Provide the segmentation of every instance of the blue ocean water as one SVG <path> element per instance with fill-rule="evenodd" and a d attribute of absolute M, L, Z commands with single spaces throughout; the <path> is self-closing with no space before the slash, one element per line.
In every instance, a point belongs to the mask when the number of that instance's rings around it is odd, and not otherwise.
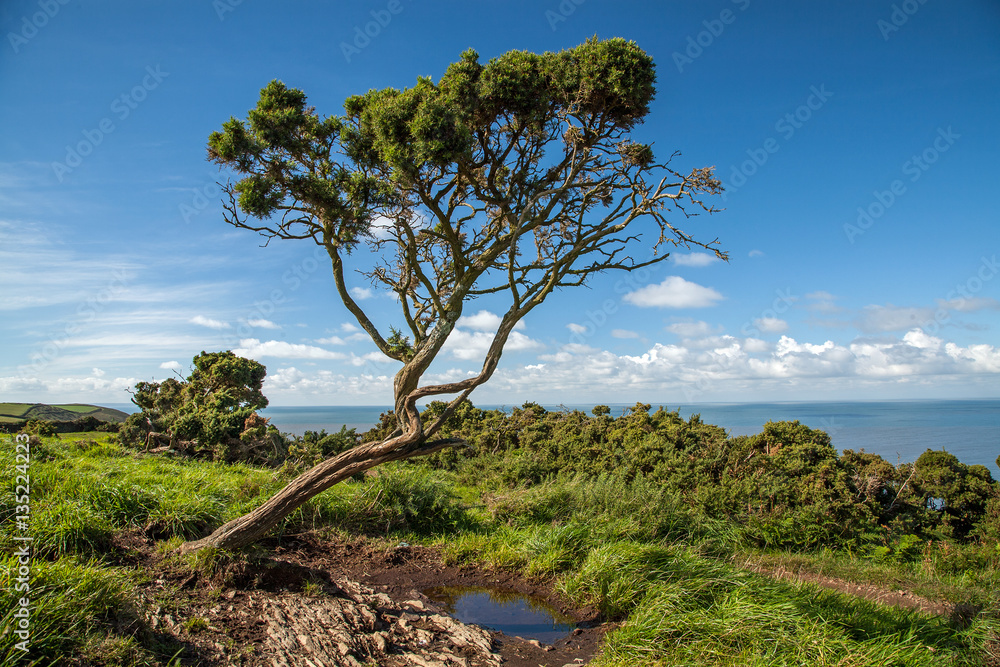
<path fill-rule="evenodd" d="M 742 403 L 708 403 L 684 405 L 663 405 L 668 409 L 677 409 L 684 418 L 700 413 L 702 421 L 720 426 L 732 435 L 748 435 L 759 433 L 767 421 L 797 420 L 806 425 L 829 433 L 835 447 L 877 453 L 893 463 L 912 462 L 927 449 L 945 449 L 965 463 L 986 465 L 999 480 L 1000 471 L 995 460 L 1000 453 L 1000 400 L 910 400 L 903 401 Z M 269 407 L 262 412 L 281 431 L 300 435 L 306 430 L 334 432 L 344 425 L 362 432 L 373 426 L 387 406 L 326 406 L 322 407 Z M 548 409 L 578 409 L 589 412 L 593 405 L 544 405 Z M 633 404 L 612 404 L 612 413 L 618 415 Z M 484 409 L 510 406 L 480 405 Z"/>

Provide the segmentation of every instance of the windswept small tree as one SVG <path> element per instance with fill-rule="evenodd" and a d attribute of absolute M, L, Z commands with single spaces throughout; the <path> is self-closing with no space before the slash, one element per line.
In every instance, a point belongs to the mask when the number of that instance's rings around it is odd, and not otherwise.
<path fill-rule="evenodd" d="M 160 446 L 190 455 L 230 461 L 270 462 L 281 458 L 285 453 L 279 444 L 280 434 L 268 432 L 266 420 L 257 413 L 269 403 L 261 391 L 267 368 L 258 362 L 240 357 L 229 351 L 198 354 L 193 360 L 193 370 L 187 379 L 169 378 L 162 382 L 138 382 L 132 394 L 132 402 L 141 410 L 129 416 L 119 430 L 119 439 L 123 444 L 148 449 Z"/>
<path fill-rule="evenodd" d="M 587 43 L 558 53 L 509 52 L 483 65 L 470 49 L 435 82 L 421 76 L 413 88 L 376 90 L 346 99 L 344 115 L 322 118 L 307 104 L 305 94 L 276 80 L 267 85 L 245 121 L 232 118 L 209 138 L 209 158 L 238 176 L 226 186 L 226 222 L 268 238 L 312 240 L 328 252 L 338 296 L 382 353 L 403 365 L 394 378 L 395 430 L 382 441 L 365 443 L 314 466 L 253 512 L 225 524 L 204 539 L 184 545 L 186 551 L 209 545 L 234 549 L 257 540 L 308 498 L 359 472 L 386 462 L 429 454 L 462 441 L 434 436 L 464 398 L 493 375 L 513 327 L 558 288 L 580 286 L 597 273 L 615 269 L 628 271 L 666 260 L 662 245 L 700 245 L 726 260 L 716 241 L 700 242 L 667 219 L 715 210 L 702 199 L 723 190 L 710 166 L 682 173 L 654 156 L 653 146 L 632 140 L 631 131 L 645 119 L 655 92 L 653 60 L 635 44 L 618 38 Z M 503 295 L 509 303 L 477 374 L 458 382 L 421 385 L 421 379 L 452 332 L 469 298 Z M 380 330 L 352 296 L 344 257 L 365 243 L 382 259 L 362 276 L 398 296 L 403 329 Z M 415 404 L 420 398 L 454 396 L 430 423 L 424 424 Z M 645 252 L 639 259 L 629 254 L 636 247 Z"/>

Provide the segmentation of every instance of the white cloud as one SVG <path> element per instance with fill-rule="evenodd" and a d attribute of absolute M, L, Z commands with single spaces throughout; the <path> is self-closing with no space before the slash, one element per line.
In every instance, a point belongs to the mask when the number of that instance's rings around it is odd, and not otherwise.
<path fill-rule="evenodd" d="M 265 357 L 312 359 L 345 359 L 347 355 L 304 344 L 295 344 L 282 341 L 273 340 L 262 342 L 256 338 L 240 339 L 240 347 L 231 351 L 242 357 L 256 360 Z"/>
<path fill-rule="evenodd" d="M 987 297 L 970 297 L 966 298 L 957 298 L 949 301 L 943 300 L 938 300 L 939 307 L 945 308 L 959 312 L 977 312 L 981 310 L 1000 310 L 1000 303 L 995 299 Z"/>
<path fill-rule="evenodd" d="M 827 341 L 821 345 L 806 343 L 800 343 L 794 339 L 783 335 L 776 345 L 776 356 L 781 357 L 791 354 L 807 353 L 816 355 L 835 348 L 835 344 L 831 341 Z"/>
<path fill-rule="evenodd" d="M 353 333 L 361 331 L 360 327 L 352 323 L 348 322 L 345 322 L 340 325 L 341 332 L 346 333 Z"/>
<path fill-rule="evenodd" d="M 381 216 L 372 221 L 368 231 L 374 237 L 379 240 L 386 240 L 393 237 L 394 221 L 388 218 Z"/>
<path fill-rule="evenodd" d="M 634 331 L 621 329 L 614 329 L 610 332 L 612 337 L 622 339 L 636 339 L 641 338 L 640 334 Z"/>
<path fill-rule="evenodd" d="M 884 306 L 871 305 L 864 308 L 854 321 L 855 326 L 864 333 L 876 333 L 898 331 L 906 331 L 915 327 L 923 326 L 935 321 L 935 309 L 928 307 L 898 307 L 891 304 Z"/>
<path fill-rule="evenodd" d="M 678 266 L 701 267 L 707 266 L 720 260 L 716 255 L 707 253 L 691 253 L 689 254 L 676 254 L 672 255 L 674 261 Z"/>
<path fill-rule="evenodd" d="M 771 317 L 755 318 L 752 323 L 762 332 L 767 333 L 784 333 L 788 328 L 788 323 L 780 318 Z"/>
<path fill-rule="evenodd" d="M 582 325 L 575 323 L 570 323 L 565 326 L 573 333 L 578 334 L 582 334 L 588 331 L 588 326 Z"/>
<path fill-rule="evenodd" d="M 674 345 L 665 345 L 657 343 L 650 350 L 642 355 L 636 356 L 630 356 L 626 355 L 622 358 L 643 367 L 647 367 L 653 365 L 668 366 L 676 366 L 682 363 L 688 359 L 690 355 L 688 350 L 680 346 Z"/>
<path fill-rule="evenodd" d="M 369 369 L 377 369 L 379 374 L 386 373 L 394 373 L 399 367 L 400 362 L 389 358 L 380 351 L 375 351 L 358 356 L 352 354 L 350 362 L 353 366 L 363 366 Z"/>
<path fill-rule="evenodd" d="M 271 329 L 280 329 L 280 326 L 269 320 L 265 319 L 251 319 L 247 320 L 247 324 L 252 327 L 258 328 Z"/>
<path fill-rule="evenodd" d="M 665 330 L 669 332 L 685 338 L 703 337 L 717 334 L 721 331 L 721 327 L 714 327 L 706 322 L 702 321 L 685 321 L 683 322 L 676 322 L 666 326 Z"/>
<path fill-rule="evenodd" d="M 792 400 L 806 390 L 838 392 L 837 397 L 893 395 L 914 385 L 986 393 L 1000 375 L 1000 349 L 990 345 L 959 346 L 914 329 L 899 337 L 859 338 L 847 344 L 826 340 L 798 340 L 786 335 L 776 342 L 722 335 L 710 335 L 674 344 L 655 343 L 640 355 L 621 355 L 587 345 L 564 345 L 556 353 L 542 354 L 522 367 L 505 364 L 473 400 L 506 403 L 530 399 L 623 402 L 661 395 L 663 401 L 749 400 L 747 396 Z M 358 404 L 383 404 L 391 401 L 391 378 L 398 365 L 373 352 L 362 356 L 351 355 L 343 371 L 285 368 L 270 374 L 265 389 L 289 403 L 322 403 L 329 395 L 345 395 Z M 447 348 L 458 362 L 479 362 L 491 338 L 488 333 L 456 329 L 455 340 Z M 461 363 L 426 376 L 426 382 L 461 379 L 473 372 Z M 508 349 L 532 349 L 540 345 L 518 332 Z"/>
<path fill-rule="evenodd" d="M 190 323 L 209 328 L 219 330 L 229 328 L 230 325 L 228 323 L 206 317 L 202 315 L 197 315 L 189 320 Z"/>
<path fill-rule="evenodd" d="M 175 371 L 180 371 L 182 367 L 180 363 L 175 360 L 171 360 L 173 361 L 164 362 L 159 365 L 160 369 Z"/>
<path fill-rule="evenodd" d="M 71 376 L 48 378 L 25 378 L 13 376 L 0 377 L 0 391 L 6 396 L 13 398 L 18 397 L 22 400 L 59 403 L 68 402 L 81 402 L 91 404 L 97 404 L 110 402 L 119 403 L 128 401 L 126 390 L 133 388 L 140 379 L 129 377 L 118 377 L 111 379 L 91 375 L 89 376 Z"/>
<path fill-rule="evenodd" d="M 265 378 L 264 393 L 272 400 L 279 397 L 292 404 L 328 404 L 329 396 L 350 396 L 357 404 L 366 405 L 386 405 L 392 403 L 392 387 L 391 374 L 380 375 L 363 372 L 355 377 L 326 370 L 303 372 L 294 367 L 276 369 Z"/>
<path fill-rule="evenodd" d="M 342 345 L 346 344 L 344 340 L 337 336 L 329 336 L 331 337 L 321 338 L 314 341 L 319 344 L 326 345 Z"/>
<path fill-rule="evenodd" d="M 822 291 L 816 291 L 806 294 L 806 299 L 811 301 L 805 306 L 810 311 L 828 314 L 840 313 L 843 309 L 834 304 L 838 297 L 828 292 Z"/>
<path fill-rule="evenodd" d="M 570 355 L 564 348 L 558 354 L 539 357 L 545 364 L 544 374 L 533 368 L 498 370 L 499 380 L 493 383 L 493 392 L 534 396 L 568 394 L 593 400 L 600 394 L 620 396 L 670 395 L 690 401 L 710 399 L 736 391 L 735 400 L 746 400 L 747 395 L 758 395 L 763 388 L 787 392 L 787 399 L 795 396 L 806 381 L 813 390 L 819 386 L 846 389 L 861 386 L 880 392 L 921 379 L 936 386 L 989 385 L 991 375 L 1000 373 L 1000 349 L 989 345 L 956 346 L 914 330 L 901 337 L 881 340 L 859 339 L 845 346 L 829 341 L 815 343 L 784 336 L 774 345 L 759 339 L 717 336 L 677 345 L 655 344 L 642 355 L 616 355 L 605 350 L 581 349 Z"/>
<path fill-rule="evenodd" d="M 454 329 L 442 349 L 450 352 L 456 359 L 467 360 L 479 360 L 483 359 L 493 340 L 494 333 L 481 331 L 469 332 L 459 329 Z M 541 343 L 517 331 L 512 331 L 504 348 L 504 352 L 510 352 L 540 349 L 544 347 Z"/>
<path fill-rule="evenodd" d="M 624 296 L 625 301 L 641 307 L 686 308 L 697 308 L 713 306 L 724 297 L 712 288 L 702 286 L 684 279 L 678 276 L 668 276 L 660 284 L 646 286 Z"/>
<path fill-rule="evenodd" d="M 374 297 L 374 293 L 372 289 L 366 288 L 356 287 L 352 287 L 349 291 L 352 296 L 357 300 L 366 300 Z"/>
<path fill-rule="evenodd" d="M 63 240 L 68 234 L 57 225 L 21 220 L 0 220 L 0 264 L 4 297 L 0 302 L 0 310 L 16 310 L 24 308 L 62 304 L 82 305 L 100 299 L 102 304 L 119 300 L 126 294 L 143 266 L 133 257 L 126 258 L 107 255 L 99 257 L 83 255 Z"/>

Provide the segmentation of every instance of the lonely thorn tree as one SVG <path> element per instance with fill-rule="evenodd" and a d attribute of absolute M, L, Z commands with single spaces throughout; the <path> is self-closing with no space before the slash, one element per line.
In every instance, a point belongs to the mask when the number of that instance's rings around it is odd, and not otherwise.
<path fill-rule="evenodd" d="M 396 429 L 382 441 L 365 443 L 316 465 L 252 512 L 181 548 L 188 551 L 205 546 L 236 548 L 258 540 L 290 512 L 316 494 L 357 473 L 383 463 L 433 453 L 462 441 L 434 437 L 464 398 L 492 377 L 513 327 L 557 289 L 584 285 L 591 276 L 611 269 L 629 271 L 666 260 L 665 245 L 701 246 L 726 260 L 716 241 L 700 242 L 676 225 L 699 211 L 715 211 L 702 199 L 723 191 L 710 166 L 681 173 L 655 155 L 652 146 L 632 140 L 631 132 L 647 115 L 654 95 L 655 69 L 651 58 L 633 42 L 618 39 L 596 40 L 556 53 L 508 52 L 483 64 L 470 49 L 436 81 L 421 76 L 412 88 L 374 90 L 346 99 L 343 115 L 321 118 L 306 102 L 305 93 L 272 80 L 245 121 L 232 118 L 209 138 L 209 158 L 237 175 L 226 187 L 226 222 L 273 239 L 312 240 L 329 254 L 336 291 L 346 307 L 383 354 L 403 364 L 393 381 Z M 456 382 L 423 385 L 420 380 L 449 338 L 469 299 L 488 295 L 509 302 L 477 374 Z M 382 259 L 362 276 L 398 297 L 404 330 L 380 331 L 351 293 L 344 257 L 364 243 Z M 430 423 L 423 424 L 416 401 L 440 395 L 455 396 Z"/>

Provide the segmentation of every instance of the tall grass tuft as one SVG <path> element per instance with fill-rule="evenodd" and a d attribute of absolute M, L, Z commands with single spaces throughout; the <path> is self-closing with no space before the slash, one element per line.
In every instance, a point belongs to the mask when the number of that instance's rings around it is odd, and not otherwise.
<path fill-rule="evenodd" d="M 118 615 L 135 616 L 135 577 L 124 569 L 107 567 L 96 561 L 76 562 L 68 557 L 56 561 L 34 560 L 31 565 L 30 594 L 31 658 L 39 664 L 59 664 L 66 656 L 81 655 L 83 645 L 96 639 L 106 638 Z M 17 556 L 0 556 L 0 608 L 6 612 L 1 621 L 5 629 L 13 627 L 17 598 L 25 593 L 15 591 L 14 575 L 18 566 Z M 14 645 L 20 639 L 9 631 L 0 634 L 0 665 L 15 664 L 25 656 Z M 120 642 L 131 643 L 128 637 L 119 637 Z"/>
<path fill-rule="evenodd" d="M 52 557 L 73 553 L 84 555 L 104 553 L 110 546 L 113 531 L 111 523 L 89 505 L 76 500 L 51 498 L 46 502 L 39 502 L 31 517 L 31 535 L 33 539 L 33 549 L 36 554 Z M 4 533 L 4 537 L 9 537 L 9 533 Z"/>
<path fill-rule="evenodd" d="M 804 584 L 791 584 L 748 573 L 720 563 L 713 564 L 689 554 L 687 559 L 671 560 L 646 577 L 645 595 L 634 603 L 633 611 L 622 628 L 608 635 L 601 661 L 601 665 L 670 664 L 703 665 L 910 665 L 979 665 L 990 630 L 989 622 L 981 621 L 962 631 L 941 617 L 932 617 L 847 596 Z M 638 588 L 625 582 L 624 588 L 632 592 Z"/>

